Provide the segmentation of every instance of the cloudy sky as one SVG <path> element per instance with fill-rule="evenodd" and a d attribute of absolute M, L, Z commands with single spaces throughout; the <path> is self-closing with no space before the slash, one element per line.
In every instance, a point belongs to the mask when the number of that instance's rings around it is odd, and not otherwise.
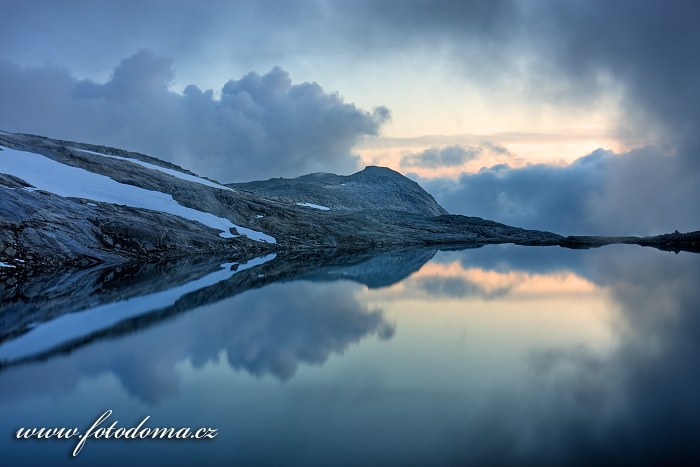
<path fill-rule="evenodd" d="M 700 4 L 691 0 L 544 0 L 422 1 L 418 0 L 198 1 L 159 0 L 85 1 L 0 0 L 3 22 L 0 37 L 0 129 L 117 146 L 158 156 L 224 182 L 298 175 L 315 170 L 348 174 L 368 164 L 386 165 L 421 182 L 449 211 L 563 233 L 646 234 L 699 229 L 700 135 L 700 29 L 696 25 Z"/>

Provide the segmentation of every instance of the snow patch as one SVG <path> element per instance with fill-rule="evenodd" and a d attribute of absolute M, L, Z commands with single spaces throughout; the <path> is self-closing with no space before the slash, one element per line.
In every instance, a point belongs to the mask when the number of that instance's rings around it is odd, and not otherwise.
<path fill-rule="evenodd" d="M 0 262 L 0 267 L 11 268 L 15 268 L 16 266 L 2 262 Z"/>
<path fill-rule="evenodd" d="M 309 207 L 314 209 L 326 211 L 330 210 L 330 208 L 325 206 L 315 204 L 306 202 L 302 203 L 295 203 L 300 206 Z"/>
<path fill-rule="evenodd" d="M 74 148 L 69 148 L 81 152 L 131 162 L 148 169 L 158 171 L 175 177 L 187 181 L 200 184 L 222 190 L 235 192 L 236 190 L 230 188 L 203 178 L 188 174 L 172 169 L 167 168 L 157 165 L 142 161 L 137 159 L 105 154 L 89 150 Z"/>
<path fill-rule="evenodd" d="M 0 345 L 0 361 L 14 361 L 43 353 L 67 343 L 109 328 L 122 321 L 173 305 L 185 295 L 228 279 L 237 273 L 265 263 L 274 259 L 277 255 L 271 254 L 266 256 L 253 259 L 233 269 L 237 263 L 229 263 L 221 264 L 221 269 L 200 278 L 167 290 L 103 305 L 77 312 L 65 314 L 55 319 L 39 325 L 13 340 Z"/>
<path fill-rule="evenodd" d="M 256 215 L 256 219 L 259 219 L 265 217 L 262 215 Z"/>
<path fill-rule="evenodd" d="M 220 236 L 224 238 L 235 238 L 230 229 L 234 228 L 241 234 L 253 240 L 271 243 L 276 243 L 276 239 L 266 234 L 236 225 L 227 219 L 205 212 L 183 206 L 176 201 L 169 194 L 120 183 L 106 176 L 63 164 L 38 154 L 10 149 L 6 149 L 0 156 L 0 172 L 11 174 L 33 185 L 38 189 L 53 193 L 65 197 L 83 198 L 108 203 L 163 212 L 194 221 L 221 231 Z"/>
<path fill-rule="evenodd" d="M 87 205 L 96 207 L 97 205 L 97 204 L 89 202 L 85 204 L 87 204 Z"/>

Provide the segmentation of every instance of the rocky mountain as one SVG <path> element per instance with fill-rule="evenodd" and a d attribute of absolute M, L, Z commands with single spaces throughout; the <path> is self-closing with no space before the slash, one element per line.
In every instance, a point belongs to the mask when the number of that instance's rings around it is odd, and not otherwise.
<path fill-rule="evenodd" d="M 530 244 L 556 243 L 561 237 L 550 233 L 519 229 L 481 219 L 450 215 L 414 182 L 389 169 L 372 167 L 346 177 L 329 174 L 313 174 L 291 180 L 278 179 L 226 186 L 198 176 L 182 168 L 144 155 L 106 147 L 21 134 L 0 133 L 0 248 L 0 263 L 21 268 L 26 264 L 87 266 L 98 263 L 117 263 L 136 259 L 190 256 L 197 253 L 233 252 L 244 258 L 286 249 L 321 248 L 355 249 L 447 243 L 478 243 L 511 242 Z"/>
<path fill-rule="evenodd" d="M 416 183 L 388 168 L 368 165 L 364 170 L 348 176 L 343 176 L 327 173 L 314 173 L 293 179 L 275 178 L 265 181 L 231 184 L 227 185 L 238 190 L 256 194 L 266 198 L 299 205 L 315 205 L 317 209 L 330 208 L 336 212 L 347 213 L 368 210 L 388 210 L 414 213 L 430 217 L 450 214 L 437 203 L 431 195 L 426 192 Z"/>
<path fill-rule="evenodd" d="M 38 136 L 0 132 L 0 275 L 27 273 L 37 267 L 112 265 L 141 260 L 173 259 L 222 253 L 242 260 L 272 253 L 328 248 L 351 251 L 389 249 L 431 245 L 476 246 L 491 243 L 513 243 L 527 245 L 556 245 L 585 248 L 621 240 L 592 237 L 564 237 L 548 232 L 522 229 L 474 217 L 450 215 L 416 183 L 387 168 L 369 167 L 351 176 L 317 173 L 295 178 L 224 185 L 155 158 L 110 147 L 54 139 Z M 624 238 L 624 242 L 679 249 L 697 249 L 698 234 L 648 239 Z"/>

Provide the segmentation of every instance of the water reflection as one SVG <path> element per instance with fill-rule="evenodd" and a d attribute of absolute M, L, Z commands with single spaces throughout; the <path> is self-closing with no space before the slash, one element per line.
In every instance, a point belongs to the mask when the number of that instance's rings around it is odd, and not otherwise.
<path fill-rule="evenodd" d="M 157 452 L 161 462 L 221 464 L 414 464 L 529 465 L 611 463 L 638 464 L 692 464 L 700 462 L 700 401 L 699 342 L 700 322 L 700 256 L 683 253 L 677 255 L 627 245 L 587 251 L 506 246 L 492 246 L 473 250 L 436 252 L 429 249 L 347 257 L 323 253 L 274 259 L 180 296 L 177 302 L 129 319 L 40 358 L 18 361 L 0 370 L 0 428 L 7 434 L 26 424 L 84 426 L 108 406 L 127 423 L 147 413 L 161 424 L 219 426 L 222 436 L 210 445 L 137 443 L 92 443 L 76 463 L 119 465 L 137 462 Z M 194 276 L 170 273 L 173 285 L 158 274 L 152 291 L 142 280 L 130 287 L 105 287 L 95 278 L 84 297 L 103 307 L 108 296 L 123 298 L 127 290 L 140 290 L 131 298 L 179 288 L 217 272 L 223 260 L 191 267 Z M 65 462 L 73 444 L 35 443 L 41 450 L 5 437 L 0 447 L 14 463 Z M 50 322 L 74 309 L 79 293 L 76 286 L 71 301 L 57 293 L 60 303 L 45 301 L 50 314 L 32 311 L 36 322 Z M 20 317 L 4 313 L 4 346 L 31 334 Z"/>
<path fill-rule="evenodd" d="M 156 311 L 172 307 L 183 297 L 193 292 L 207 288 L 229 279 L 236 274 L 263 264 L 274 259 L 276 255 L 273 254 L 253 259 L 242 264 L 236 263 L 222 263 L 217 270 L 204 276 L 164 290 L 130 298 L 71 313 L 67 313 L 45 321 L 30 329 L 6 343 L 0 345 L 0 361 L 10 364 L 44 355 L 49 355 L 62 348 L 69 348 L 115 327 L 135 317 L 141 317 Z"/>
<path fill-rule="evenodd" d="M 347 283 L 334 283 L 317 286 L 304 282 L 273 284 L 261 290 L 253 290 L 226 300 L 201 307 L 195 313 L 186 315 L 145 332 L 127 335 L 119 339 L 100 342 L 73 352 L 68 356 L 56 355 L 45 363 L 29 365 L 3 375 L 0 397 L 4 402 L 41 394 L 57 396 L 67 389 L 66 384 L 75 385 L 83 378 L 108 373 L 115 377 L 130 395 L 152 405 L 179 393 L 178 363 L 188 362 L 197 370 L 210 363 L 224 362 L 234 370 L 243 370 L 257 377 L 271 375 L 283 382 L 294 376 L 299 363 L 322 365 L 332 353 L 341 354 L 350 345 L 372 334 L 385 338 L 391 337 L 394 328 L 384 319 L 380 310 L 369 310 L 353 296 L 354 285 Z M 39 387 L 35 383 L 40 380 L 45 382 Z"/>
<path fill-rule="evenodd" d="M 700 461 L 700 450 L 697 440 L 700 435 L 700 373 L 696 364 L 700 356 L 700 287 L 700 257 L 691 254 L 671 255 L 656 251 L 616 247 L 611 249 L 587 252 L 560 251 L 548 261 L 520 248 L 518 256 L 500 257 L 494 252 L 486 258 L 481 252 L 439 256 L 436 260 L 445 266 L 458 259 L 464 273 L 477 265 L 485 272 L 525 270 L 534 280 L 540 271 L 548 271 L 560 280 L 559 293 L 572 278 L 561 272 L 568 263 L 577 274 L 584 292 L 590 283 L 609 298 L 608 323 L 615 340 L 615 347 L 606 351 L 589 344 L 533 345 L 523 359 L 525 373 L 518 385 L 500 389 L 476 408 L 463 409 L 464 423 L 452 433 L 452 461 L 477 465 L 492 464 L 514 465 L 573 464 L 590 465 L 594 463 L 648 465 L 691 465 Z M 495 289 L 504 294 L 516 293 L 509 287 Z M 470 287 L 483 296 L 483 287 Z M 522 287 L 529 281 L 524 278 L 516 282 Z"/>
<path fill-rule="evenodd" d="M 509 296 L 521 296 L 538 293 L 551 295 L 560 294 L 590 293 L 595 286 L 587 280 L 569 271 L 554 271 L 547 274 L 518 271 L 505 272 L 481 268 L 471 265 L 467 267 L 456 261 L 452 263 L 435 263 L 427 265 L 414 275 L 402 283 L 402 289 L 423 293 L 437 297 L 449 297 L 456 298 L 473 296 L 488 299 L 494 299 Z"/>
<path fill-rule="evenodd" d="M 88 344 L 92 341 L 127 333 L 156 324 L 175 315 L 277 282 L 302 279 L 320 282 L 347 279 L 372 287 L 393 283 L 409 275 L 432 257 L 434 250 L 413 250 L 405 252 L 391 252 L 379 255 L 308 254 L 282 257 L 275 261 L 276 255 L 254 258 L 244 262 L 224 262 L 213 260 L 163 265 L 139 265 L 130 269 L 82 271 L 72 275 L 67 272 L 57 275 L 39 276 L 3 292 L 0 313 L 4 318 L 0 325 L 0 368 L 30 360 L 47 358 Z M 348 297 L 339 294 L 337 303 L 349 303 Z"/>

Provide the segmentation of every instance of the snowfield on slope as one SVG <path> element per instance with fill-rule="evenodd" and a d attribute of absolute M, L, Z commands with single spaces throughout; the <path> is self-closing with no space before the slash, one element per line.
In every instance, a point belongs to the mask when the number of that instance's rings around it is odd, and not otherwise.
<path fill-rule="evenodd" d="M 221 231 L 220 236 L 224 238 L 232 238 L 236 236 L 229 230 L 235 228 L 237 232 L 253 240 L 270 243 L 277 243 L 275 238 L 261 232 L 235 225 L 230 220 L 205 212 L 183 206 L 173 199 L 171 195 L 118 182 L 106 176 L 97 174 L 83 169 L 63 164 L 38 154 L 5 148 L 0 153 L 0 171 L 17 177 L 39 189 L 65 197 L 75 197 L 108 203 L 162 212 L 194 221 Z"/>
<path fill-rule="evenodd" d="M 218 189 L 235 192 L 236 190 L 203 178 L 181 172 L 176 170 L 163 167 L 136 159 L 100 153 L 98 152 L 70 147 L 70 149 L 84 153 L 126 161 L 139 165 L 145 168 L 167 174 L 183 180 L 204 185 Z"/>
<path fill-rule="evenodd" d="M 307 202 L 303 202 L 305 203 L 295 203 L 300 206 L 307 207 L 319 210 L 328 211 L 330 210 L 330 208 L 325 206 L 315 204 Z"/>

